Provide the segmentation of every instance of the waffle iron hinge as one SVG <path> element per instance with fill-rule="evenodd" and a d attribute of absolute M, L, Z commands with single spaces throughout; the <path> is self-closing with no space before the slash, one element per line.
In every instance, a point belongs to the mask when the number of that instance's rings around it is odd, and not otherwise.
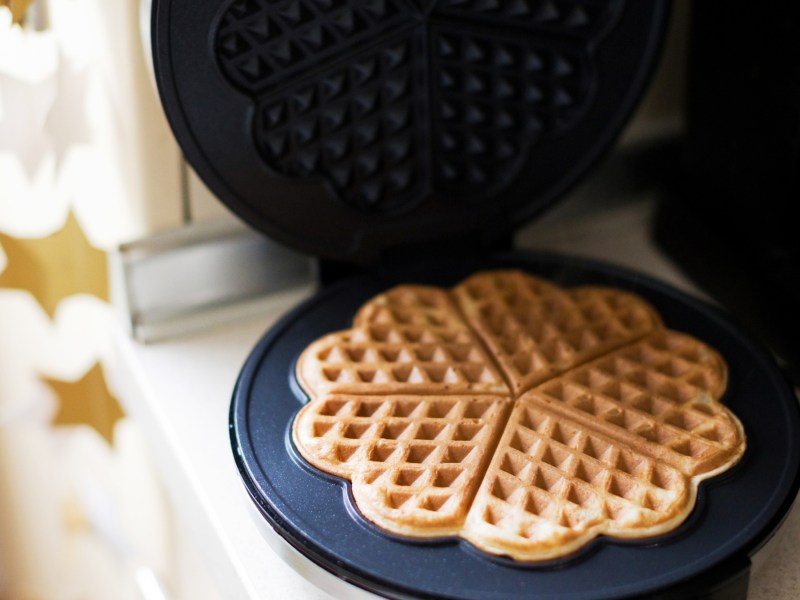
<path fill-rule="evenodd" d="M 509 233 L 500 235 L 491 237 L 472 234 L 446 236 L 427 242 L 395 246 L 383 249 L 378 259 L 364 263 L 347 262 L 322 258 L 316 258 L 314 262 L 316 279 L 322 287 L 352 276 L 379 272 L 381 270 L 413 265 L 433 261 L 473 261 L 489 255 L 507 252 L 513 250 L 513 235 Z"/>

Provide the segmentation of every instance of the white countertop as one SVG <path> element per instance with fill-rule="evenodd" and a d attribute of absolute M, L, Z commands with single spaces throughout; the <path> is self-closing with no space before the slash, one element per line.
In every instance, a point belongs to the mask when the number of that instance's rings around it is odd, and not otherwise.
<path fill-rule="evenodd" d="M 234 464 L 228 434 L 228 412 L 233 386 L 248 353 L 280 314 L 273 312 L 157 344 L 145 345 L 133 341 L 121 328 L 116 338 L 116 363 L 111 370 L 112 381 L 128 413 L 141 424 L 180 516 L 195 534 L 224 598 L 248 600 L 283 599 L 313 600 L 331 597 L 309 581 L 313 581 L 338 597 L 353 598 L 363 594 L 304 559 L 274 534 L 265 534 L 266 524 L 258 519 Z M 540 224 L 525 231 L 520 246 L 539 247 L 588 256 L 636 268 L 689 291 L 695 291 L 675 267 L 652 247 L 647 234 L 653 203 L 644 201 L 591 216 Z M 765 562 L 751 577 L 751 600 L 786 600 L 800 598 L 800 515 L 793 511 Z M 309 292 L 299 291 L 295 298 L 286 302 L 285 311 Z"/>

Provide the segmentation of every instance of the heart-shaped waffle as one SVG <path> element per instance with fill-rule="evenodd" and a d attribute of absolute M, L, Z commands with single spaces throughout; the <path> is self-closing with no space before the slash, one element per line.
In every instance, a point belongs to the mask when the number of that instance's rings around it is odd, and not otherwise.
<path fill-rule="evenodd" d="M 351 480 L 355 503 L 365 517 L 390 532 L 415 537 L 460 535 L 483 550 L 527 561 L 547 560 L 571 553 L 599 534 L 625 538 L 649 537 L 676 528 L 692 510 L 700 482 L 733 466 L 745 451 L 745 436 L 739 420 L 718 401 L 726 388 L 726 364 L 714 350 L 690 336 L 665 329 L 653 308 L 634 294 L 595 286 L 568 290 L 519 271 L 479 272 L 449 291 L 426 286 L 400 286 L 370 300 L 358 312 L 350 330 L 330 334 L 309 345 L 298 360 L 297 377 L 311 399 L 294 422 L 293 439 L 302 456 L 320 470 Z"/>

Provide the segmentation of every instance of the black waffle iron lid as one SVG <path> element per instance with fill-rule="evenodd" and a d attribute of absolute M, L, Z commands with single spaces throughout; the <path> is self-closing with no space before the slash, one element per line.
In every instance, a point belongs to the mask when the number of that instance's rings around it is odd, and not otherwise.
<path fill-rule="evenodd" d="M 153 62 L 165 111 L 186 157 L 215 194 L 244 220 L 274 238 L 310 254 L 361 263 L 377 258 L 383 250 L 458 236 L 488 243 L 505 235 L 550 204 L 588 168 L 619 132 L 645 85 L 660 43 L 666 3 L 614 0 L 154 0 Z"/>

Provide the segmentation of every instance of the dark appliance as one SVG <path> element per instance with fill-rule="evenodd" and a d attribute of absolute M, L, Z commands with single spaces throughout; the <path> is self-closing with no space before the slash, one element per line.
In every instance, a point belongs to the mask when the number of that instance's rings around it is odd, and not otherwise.
<path fill-rule="evenodd" d="M 206 184 L 240 217 L 269 236 L 319 258 L 322 289 L 267 332 L 244 366 L 232 399 L 229 425 L 234 454 L 244 485 L 267 524 L 307 558 L 352 584 L 390 598 L 545 598 L 676 597 L 744 598 L 751 556 L 769 540 L 788 511 L 798 489 L 800 422 L 794 394 L 768 353 L 717 310 L 649 278 L 605 264 L 554 255 L 515 253 L 510 242 L 513 230 L 545 209 L 586 173 L 615 139 L 647 84 L 668 15 L 667 3 L 606 0 L 156 0 L 153 5 L 153 58 L 162 101 L 178 143 Z M 348 326 L 355 310 L 371 296 L 401 281 L 449 286 L 479 268 L 515 266 L 568 286 L 595 282 L 635 291 L 654 304 L 670 327 L 688 332 L 720 349 L 733 373 L 725 401 L 744 422 L 750 447 L 737 468 L 701 486 L 698 504 L 688 521 L 672 534 L 634 543 L 601 538 L 576 556 L 543 565 L 527 565 L 480 553 L 456 538 L 410 543 L 377 530 L 357 515 L 346 483 L 310 468 L 291 446 L 290 423 L 305 399 L 292 374 L 298 353 L 319 335 Z"/>

